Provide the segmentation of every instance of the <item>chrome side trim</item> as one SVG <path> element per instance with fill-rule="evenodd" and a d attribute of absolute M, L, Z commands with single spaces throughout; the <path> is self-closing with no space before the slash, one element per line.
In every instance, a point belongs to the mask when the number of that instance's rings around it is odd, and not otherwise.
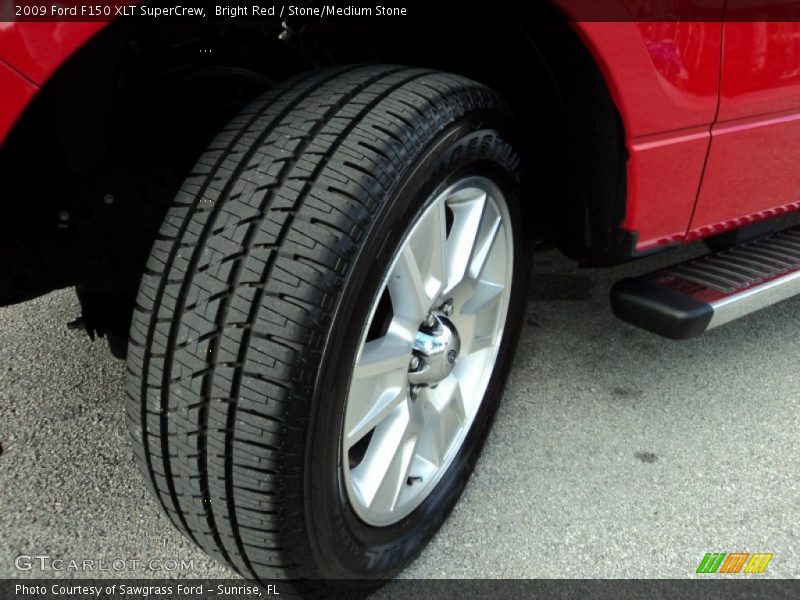
<path fill-rule="evenodd" d="M 709 330 L 800 294 L 800 269 L 788 274 L 730 295 L 718 301 L 711 303 L 714 313 L 706 329 Z"/>

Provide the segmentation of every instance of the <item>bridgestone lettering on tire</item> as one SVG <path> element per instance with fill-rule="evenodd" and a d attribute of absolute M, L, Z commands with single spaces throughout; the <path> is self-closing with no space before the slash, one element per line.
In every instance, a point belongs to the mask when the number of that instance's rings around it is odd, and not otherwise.
<path fill-rule="evenodd" d="M 292 578 L 297 591 L 325 591 L 329 586 L 369 588 L 392 576 L 414 559 L 450 512 L 461 493 L 485 437 L 507 373 L 524 304 L 526 262 L 519 216 L 520 161 L 513 137 L 516 130 L 501 100 L 487 87 L 457 76 L 397 66 L 352 66 L 314 72 L 277 86 L 248 106 L 214 140 L 188 176 L 167 215 L 151 253 L 136 302 L 128 359 L 127 412 L 137 460 L 162 509 L 187 537 L 246 577 L 257 579 Z M 495 210 L 501 213 L 511 270 L 493 269 L 505 280 L 494 354 L 475 413 L 431 486 L 396 513 L 386 504 L 379 515 L 354 505 L 345 480 L 346 468 L 359 464 L 342 437 L 351 381 L 362 342 L 382 333 L 374 314 L 396 255 L 427 208 L 444 195 L 456 185 L 493 190 Z M 447 317 L 452 307 L 441 306 L 422 328 L 415 352 L 422 352 L 426 335 L 444 335 L 449 355 L 419 354 L 442 372 L 414 375 L 414 402 L 432 394 L 458 361 L 458 314 Z M 460 227 L 457 215 L 450 215 L 446 235 Z"/>

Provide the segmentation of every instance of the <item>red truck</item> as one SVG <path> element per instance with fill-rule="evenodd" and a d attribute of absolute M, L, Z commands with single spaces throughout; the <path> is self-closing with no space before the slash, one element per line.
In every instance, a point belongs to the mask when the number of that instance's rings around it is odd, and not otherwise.
<path fill-rule="evenodd" d="M 83 312 L 75 324 L 108 339 L 112 353 L 127 360 L 127 416 L 137 461 L 163 510 L 187 537 L 249 579 L 291 578 L 300 591 L 377 586 L 413 560 L 446 518 L 465 486 L 500 398 L 535 272 L 528 273 L 533 246 L 549 243 L 585 267 L 605 267 L 704 239 L 706 256 L 614 285 L 609 302 L 620 319 L 665 337 L 688 338 L 800 292 L 800 59 L 800 27 L 791 4 L 724 0 L 609 3 L 585 19 L 579 0 L 536 2 L 524 17 L 512 19 L 463 11 L 448 18 L 318 17 L 79 21 L 7 21 L 0 24 L 0 129 L 2 169 L 0 306 L 17 303 L 58 288 L 75 286 Z"/>

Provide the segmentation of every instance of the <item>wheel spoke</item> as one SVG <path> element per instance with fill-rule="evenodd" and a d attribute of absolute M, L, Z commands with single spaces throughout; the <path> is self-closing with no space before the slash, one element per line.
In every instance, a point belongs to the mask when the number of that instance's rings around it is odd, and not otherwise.
<path fill-rule="evenodd" d="M 392 511 L 400 494 L 406 484 L 408 471 L 414 456 L 419 434 L 419 425 L 411 419 L 407 406 L 401 406 L 394 410 L 391 418 L 382 423 L 376 430 L 365 458 L 359 466 L 351 471 L 351 476 L 365 504 L 373 510 Z"/>
<path fill-rule="evenodd" d="M 402 251 L 392 271 L 387 285 L 392 303 L 392 307 L 396 317 L 413 323 L 421 322 L 425 317 L 430 307 L 430 301 L 425 288 L 424 279 L 418 262 L 411 246 L 407 245 Z"/>
<path fill-rule="evenodd" d="M 449 449 L 459 434 L 466 420 L 466 416 L 460 381 L 452 374 L 433 388 L 425 388 L 420 391 L 418 401 L 425 403 L 423 407 L 426 426 L 419 443 L 419 454 L 438 467 L 442 465 Z"/>
<path fill-rule="evenodd" d="M 456 304 L 456 311 L 451 318 L 456 325 L 461 339 L 461 355 L 468 355 L 493 345 L 496 341 L 498 330 L 498 313 L 504 288 L 500 285 L 484 282 L 471 285 L 472 293 L 462 304 Z"/>
<path fill-rule="evenodd" d="M 407 484 L 409 470 L 414 456 L 419 437 L 418 432 L 418 427 L 409 427 L 397 448 L 383 479 L 378 488 L 371 504 L 376 509 L 390 511 L 395 509 L 399 495 Z"/>
<path fill-rule="evenodd" d="M 452 289 L 464 279 L 473 254 L 477 235 L 481 227 L 482 216 L 487 202 L 487 194 L 481 190 L 469 189 L 456 194 L 448 200 L 448 205 L 453 214 L 453 221 L 447 241 L 447 291 Z"/>
<path fill-rule="evenodd" d="M 443 289 L 446 276 L 446 220 L 444 203 L 440 202 L 429 209 L 420 221 L 402 249 L 389 277 L 388 286 L 395 316 L 416 326 L 425 318 L 433 303 Z"/>
<path fill-rule="evenodd" d="M 466 278 L 480 279 L 502 227 L 502 217 L 496 205 L 485 192 L 477 190 L 465 190 L 449 200 L 448 205 L 453 212 L 453 223 L 447 242 L 448 275 L 447 277 L 449 291 Z"/>
<path fill-rule="evenodd" d="M 487 203 L 481 218 L 480 226 L 477 233 L 469 266 L 469 278 L 478 281 L 483 279 L 487 267 L 490 263 L 490 259 L 496 246 L 496 242 L 502 231 L 502 220 L 499 211 L 494 203 Z M 491 272 L 492 280 L 497 274 Z"/>
<path fill-rule="evenodd" d="M 436 297 L 445 285 L 446 277 L 446 246 L 447 238 L 445 202 L 438 202 L 428 210 L 416 228 L 410 240 L 410 245 L 414 248 L 414 252 L 422 268 L 423 281 L 427 296 L 431 300 Z"/>
<path fill-rule="evenodd" d="M 405 401 L 407 390 L 407 376 L 409 360 L 411 356 L 411 345 L 406 339 L 393 335 L 388 335 L 366 343 L 355 367 L 350 387 L 347 416 L 345 426 L 347 447 L 351 446 L 379 424 L 401 403 Z"/>

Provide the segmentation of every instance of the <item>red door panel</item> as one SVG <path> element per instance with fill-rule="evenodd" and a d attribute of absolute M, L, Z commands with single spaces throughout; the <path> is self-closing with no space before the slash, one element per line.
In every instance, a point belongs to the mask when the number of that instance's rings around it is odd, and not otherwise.
<path fill-rule="evenodd" d="M 691 221 L 710 140 L 710 131 L 718 106 L 722 27 L 724 0 L 660 0 L 644 2 L 640 0 L 555 0 L 556 4 L 573 19 L 575 27 L 595 57 L 608 83 L 624 122 L 630 156 L 628 163 L 628 199 L 623 228 L 638 233 L 637 250 L 641 252 L 682 241 Z"/>
<path fill-rule="evenodd" d="M 710 138 L 709 130 L 717 110 L 722 24 L 718 21 L 671 22 L 667 21 L 627 22 L 587 22 L 578 24 L 582 35 L 592 49 L 609 83 L 625 124 L 630 157 L 628 163 L 628 203 L 623 228 L 638 233 L 637 251 L 645 251 L 682 240 L 692 216 Z M 718 15 L 722 14 L 722 0 L 717 3 Z"/>
<path fill-rule="evenodd" d="M 775 2 L 768 5 L 744 0 L 730 0 L 723 38 L 723 59 L 719 115 L 713 128 L 709 157 L 698 202 L 688 235 L 689 239 L 721 232 L 800 208 L 800 21 L 747 21 L 743 19 L 779 18 L 786 2 Z"/>

